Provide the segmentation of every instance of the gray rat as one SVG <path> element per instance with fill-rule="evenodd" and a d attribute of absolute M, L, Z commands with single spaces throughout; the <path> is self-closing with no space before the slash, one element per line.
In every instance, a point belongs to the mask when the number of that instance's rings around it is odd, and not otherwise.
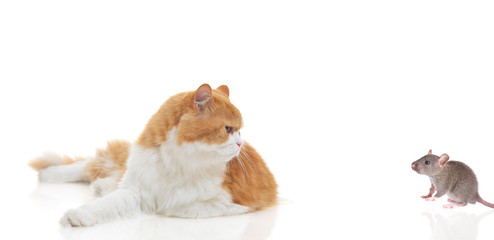
<path fill-rule="evenodd" d="M 433 200 L 447 194 L 450 202 L 456 203 L 457 206 L 464 206 L 469 203 L 473 204 L 479 202 L 489 207 L 494 208 L 494 204 L 487 202 L 481 198 L 478 192 L 478 184 L 476 176 L 471 168 L 459 161 L 448 161 L 450 157 L 446 154 L 442 154 L 440 157 L 432 154 L 432 150 L 430 150 L 427 155 L 426 155 L 411 164 L 412 169 L 418 173 L 428 176 L 431 181 L 431 186 L 429 194 L 421 197 L 428 199 Z M 455 205 L 449 204 L 442 206 L 446 208 L 454 208 Z M 437 192 L 432 199 L 432 195 L 436 190 Z"/>

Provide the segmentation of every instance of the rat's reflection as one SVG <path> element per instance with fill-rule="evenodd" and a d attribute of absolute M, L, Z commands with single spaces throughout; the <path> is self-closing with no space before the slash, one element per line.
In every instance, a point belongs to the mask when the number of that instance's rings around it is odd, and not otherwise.
<path fill-rule="evenodd" d="M 494 210 L 490 210 L 480 215 L 474 214 L 475 213 L 458 212 L 451 214 L 445 215 L 438 213 L 424 212 L 423 215 L 428 217 L 430 224 L 432 232 L 430 239 L 435 240 L 472 240 L 477 239 L 478 230 L 478 226 L 481 221 L 486 217 L 490 215 L 494 214 Z"/>
<path fill-rule="evenodd" d="M 226 240 L 241 239 L 267 239 L 270 235 L 275 223 L 277 216 L 275 207 L 261 211 L 237 216 L 222 217 L 201 219 L 191 219 L 173 218 L 157 216 L 144 216 L 133 219 L 128 219 L 86 228 L 61 228 L 60 232 L 64 239 L 68 240 L 83 239 L 117 239 L 121 240 L 130 239 L 202 239 Z"/>

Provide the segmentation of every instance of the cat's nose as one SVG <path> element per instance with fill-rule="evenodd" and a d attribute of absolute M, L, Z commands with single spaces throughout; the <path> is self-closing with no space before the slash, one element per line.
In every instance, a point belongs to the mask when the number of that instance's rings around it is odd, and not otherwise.
<path fill-rule="evenodd" d="M 243 142 L 239 141 L 235 143 L 238 145 L 236 146 L 241 147 L 242 143 Z"/>

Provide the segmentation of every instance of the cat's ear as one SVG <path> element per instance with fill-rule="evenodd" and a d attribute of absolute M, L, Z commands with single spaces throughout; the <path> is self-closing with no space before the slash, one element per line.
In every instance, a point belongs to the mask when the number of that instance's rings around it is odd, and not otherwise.
<path fill-rule="evenodd" d="M 209 106 L 212 104 L 212 90 L 209 84 L 202 84 L 196 91 L 194 95 L 194 108 L 197 109 L 202 112 L 203 111 Z"/>
<path fill-rule="evenodd" d="M 221 91 L 223 93 L 228 97 L 229 97 L 229 90 L 228 86 L 224 85 L 222 85 L 218 87 L 217 90 Z"/>

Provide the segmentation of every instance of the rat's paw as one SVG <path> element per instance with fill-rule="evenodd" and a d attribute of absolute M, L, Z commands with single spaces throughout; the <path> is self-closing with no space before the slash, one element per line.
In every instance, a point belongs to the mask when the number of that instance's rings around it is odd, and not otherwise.
<path fill-rule="evenodd" d="M 443 208 L 449 209 L 452 209 L 465 206 L 468 204 L 464 202 L 455 202 L 452 204 L 445 204 L 444 203 Z"/>
<path fill-rule="evenodd" d="M 60 219 L 60 224 L 65 227 L 83 227 L 90 226 L 94 225 L 98 223 L 98 219 L 96 215 L 84 209 L 79 208 L 77 209 L 72 209 L 66 212 L 64 216 Z"/>
<path fill-rule="evenodd" d="M 439 198 L 435 197 L 429 197 L 431 198 L 427 198 L 424 200 L 429 201 L 435 201 Z"/>
<path fill-rule="evenodd" d="M 421 198 L 426 199 L 427 199 L 431 197 L 431 195 L 424 195 L 422 196 L 421 197 Z"/>

